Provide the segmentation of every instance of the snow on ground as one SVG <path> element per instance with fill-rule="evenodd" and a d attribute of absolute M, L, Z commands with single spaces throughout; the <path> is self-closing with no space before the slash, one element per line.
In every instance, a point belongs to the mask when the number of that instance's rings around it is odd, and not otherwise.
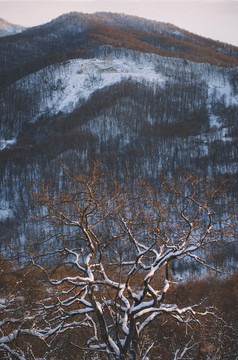
<path fill-rule="evenodd" d="M 21 27 L 16 25 L 8 24 L 6 24 L 0 28 L 0 37 L 2 37 L 16 34 L 20 33 L 25 29 Z"/>
<path fill-rule="evenodd" d="M 49 92 L 49 96 L 42 98 L 39 112 L 32 121 L 36 121 L 39 116 L 45 113 L 52 115 L 56 114 L 60 112 L 69 113 L 75 109 L 79 105 L 85 102 L 90 96 L 95 91 L 120 82 L 123 80 L 130 79 L 141 81 L 154 82 L 161 85 L 166 81 L 166 77 L 156 71 L 155 66 L 152 62 L 138 64 L 134 61 L 125 58 L 115 59 L 111 58 L 101 59 L 78 59 L 69 61 L 59 65 L 57 69 L 50 67 L 48 73 L 44 69 L 33 75 L 31 82 L 32 84 L 37 83 L 42 89 L 44 94 L 44 89 Z M 17 85 L 20 88 L 24 87 L 24 81 L 20 80 Z"/>
<path fill-rule="evenodd" d="M 8 209 L 0 209 L 0 222 L 4 222 L 5 221 L 9 218 L 12 218 L 13 217 L 13 213 L 11 209 L 7 208 Z"/>
<path fill-rule="evenodd" d="M 209 143 L 212 141 L 218 140 L 219 141 L 233 141 L 233 138 L 228 136 L 228 130 L 230 129 L 223 127 L 225 128 L 218 129 L 212 133 L 208 133 L 200 135 L 199 135 L 188 137 L 193 140 L 191 141 L 197 140 L 204 144 Z"/>
<path fill-rule="evenodd" d="M 176 59 L 163 57 L 153 54 L 141 54 L 131 51 L 127 51 L 126 55 L 118 52 L 108 57 L 85 59 L 74 59 L 61 64 L 53 65 L 43 69 L 20 80 L 16 84 L 17 88 L 28 91 L 32 95 L 33 99 L 37 97 L 40 103 L 35 105 L 35 110 L 30 121 L 36 122 L 41 115 L 47 114 L 52 116 L 60 112 L 65 113 L 69 113 L 81 105 L 96 91 L 120 82 L 127 79 L 140 82 L 144 81 L 152 86 L 155 85 L 164 86 L 165 82 L 175 82 L 184 76 L 188 79 L 195 77 L 200 81 L 205 82 L 208 90 L 207 104 L 210 109 L 210 120 L 211 124 L 219 128 L 218 120 L 212 115 L 212 107 L 213 101 L 224 101 L 226 105 L 238 105 L 238 96 L 234 93 L 230 83 L 228 74 L 230 69 L 225 70 L 208 64 L 188 62 L 184 63 L 183 59 Z"/>
<path fill-rule="evenodd" d="M 2 150 L 15 144 L 16 143 L 16 139 L 9 140 L 1 139 L 0 140 L 0 151 L 2 151 Z"/>
<path fill-rule="evenodd" d="M 10 35 L 11 34 L 15 34 L 20 33 L 22 32 L 22 28 L 19 27 L 14 25 L 7 24 L 1 29 Z"/>
<path fill-rule="evenodd" d="M 143 66 L 139 66 L 135 63 L 129 62 L 123 59 L 108 59 L 104 60 L 98 59 L 90 59 L 88 60 L 75 60 L 71 61 L 66 65 L 67 67 L 66 77 L 60 79 L 63 83 L 64 89 L 62 93 L 60 93 L 56 90 L 53 94 L 51 104 L 49 104 L 49 108 L 56 112 L 61 111 L 67 113 L 71 111 L 81 102 L 89 98 L 91 94 L 95 91 L 114 84 L 126 79 L 131 78 L 138 81 L 143 79 L 149 81 L 155 81 L 162 84 L 165 80 L 161 74 L 156 74 L 155 70 L 152 65 Z"/>
<path fill-rule="evenodd" d="M 210 125 L 211 128 L 216 127 L 214 128 L 219 128 L 221 125 L 219 121 L 219 117 L 212 114 L 211 113 L 209 117 Z"/>
<path fill-rule="evenodd" d="M 216 77 L 209 80 L 208 83 L 208 98 L 211 99 L 215 93 L 216 100 L 217 99 L 223 100 L 226 106 L 233 105 L 237 106 L 238 104 L 238 95 L 234 96 L 233 93 L 232 88 L 227 78 L 220 76 L 221 77 Z"/>

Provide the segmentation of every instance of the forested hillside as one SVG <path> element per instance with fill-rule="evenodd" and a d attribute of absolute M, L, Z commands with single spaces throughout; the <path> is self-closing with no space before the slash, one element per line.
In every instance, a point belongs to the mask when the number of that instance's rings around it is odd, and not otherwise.
<path fill-rule="evenodd" d="M 31 213 L 29 199 L 31 188 L 29 184 L 44 178 L 56 178 L 56 188 L 61 189 L 61 177 L 60 160 L 73 167 L 84 166 L 94 160 L 102 160 L 105 168 L 121 180 L 128 170 L 135 180 L 138 175 L 155 184 L 160 172 L 175 174 L 185 170 L 217 178 L 221 175 L 229 179 L 231 186 L 230 192 L 234 198 L 237 194 L 237 68 L 225 68 L 203 63 L 194 63 L 184 59 L 176 59 L 119 48 L 115 49 L 103 46 L 97 50 L 97 58 L 77 59 L 54 64 L 23 78 L 3 89 L 1 93 L 1 150 L 0 154 L 1 168 L 1 185 L 3 196 L 1 197 L 2 227 L 11 220 L 16 225 L 15 218 L 19 221 L 18 226 L 12 227 L 13 235 L 9 233 L 7 237 L 20 239 L 26 236 L 25 226 L 31 227 Z"/>

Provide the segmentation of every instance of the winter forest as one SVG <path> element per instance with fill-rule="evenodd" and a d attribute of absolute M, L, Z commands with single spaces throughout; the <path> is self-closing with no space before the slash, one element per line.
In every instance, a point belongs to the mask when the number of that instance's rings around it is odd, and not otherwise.
<path fill-rule="evenodd" d="M 201 37 L 173 25 L 115 13 L 70 13 L 61 16 L 44 25 L 24 29 L 0 20 L 0 110 L 0 358 L 11 360 L 105 360 L 238 360 L 237 212 L 238 177 L 238 47 Z"/>

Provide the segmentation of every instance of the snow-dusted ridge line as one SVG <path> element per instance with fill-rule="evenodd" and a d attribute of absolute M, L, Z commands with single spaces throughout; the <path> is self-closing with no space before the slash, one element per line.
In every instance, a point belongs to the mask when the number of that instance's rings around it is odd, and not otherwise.
<path fill-rule="evenodd" d="M 26 29 L 26 28 L 20 25 L 12 24 L 5 20 L 0 18 L 0 37 L 6 37 L 4 36 L 14 35 L 20 33 Z"/>
<path fill-rule="evenodd" d="M 0 30 L 2 30 L 9 34 L 9 35 L 12 34 L 20 33 L 24 30 L 20 27 L 15 25 L 7 24 Z"/>

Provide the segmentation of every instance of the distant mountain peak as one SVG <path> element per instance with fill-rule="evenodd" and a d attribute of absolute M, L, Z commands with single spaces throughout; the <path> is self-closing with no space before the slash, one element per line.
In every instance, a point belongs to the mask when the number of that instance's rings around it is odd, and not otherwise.
<path fill-rule="evenodd" d="M 26 28 L 20 25 L 13 24 L 2 18 L 0 18 L 0 37 L 8 36 L 10 35 L 14 35 L 18 33 L 21 33 Z"/>
<path fill-rule="evenodd" d="M 2 27 L 1 31 L 5 31 L 4 36 L 0 41 L 0 78 L 2 87 L 9 85 L 20 78 L 47 66 L 53 64 L 76 58 L 99 57 L 106 48 L 130 50 L 138 52 L 159 55 L 163 57 L 178 58 L 195 62 L 212 64 L 217 66 L 228 67 L 238 66 L 238 47 L 222 43 L 196 35 L 171 24 L 150 20 L 139 17 L 123 14 L 102 12 L 91 14 L 76 12 L 71 12 L 62 15 L 45 24 L 29 28 L 22 32 L 23 28 L 16 25 L 9 24 L 2 20 Z M 10 39 L 6 35 L 13 34 L 23 32 Z"/>

